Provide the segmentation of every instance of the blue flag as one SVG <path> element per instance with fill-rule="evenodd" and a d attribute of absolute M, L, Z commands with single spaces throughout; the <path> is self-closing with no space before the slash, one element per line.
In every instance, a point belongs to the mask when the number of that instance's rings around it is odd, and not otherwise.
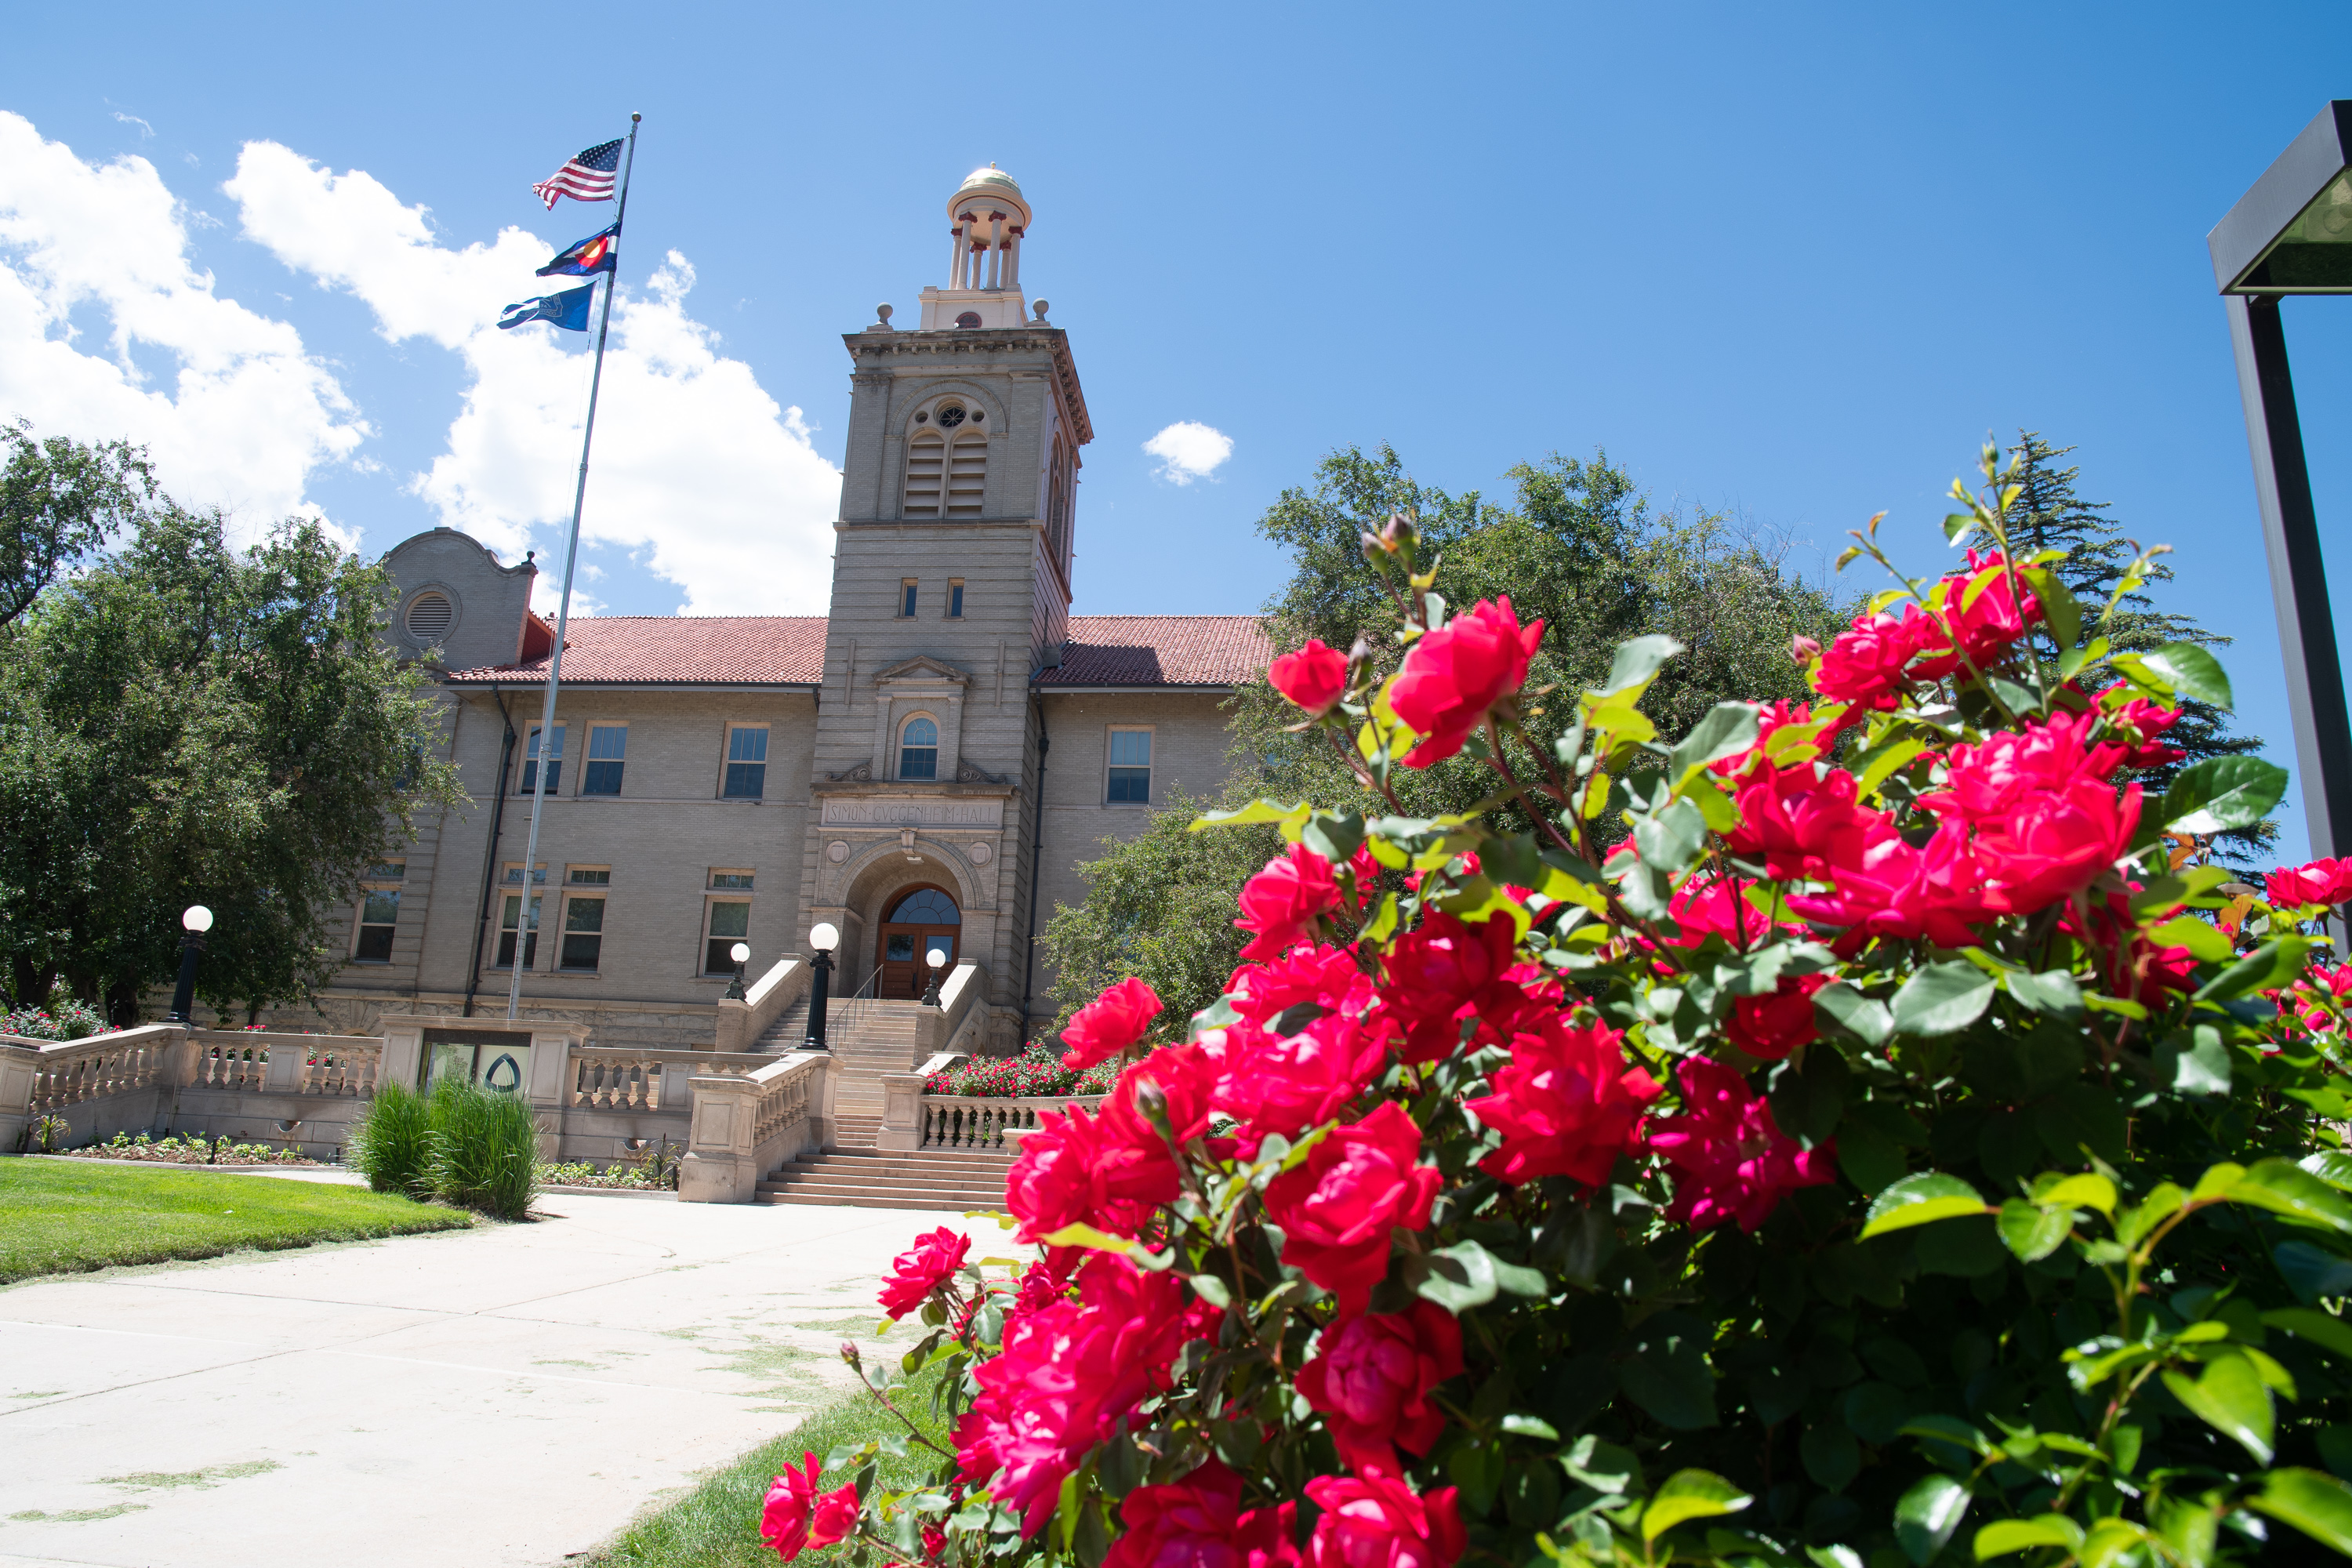
<path fill-rule="evenodd" d="M 537 276 L 585 276 L 615 270 L 618 225 L 616 225 L 580 241 L 555 256 L 549 263 L 537 269 Z"/>
<path fill-rule="evenodd" d="M 529 300 L 507 306 L 497 325 L 503 330 L 509 330 L 533 321 L 543 320 L 567 331 L 587 331 L 590 305 L 596 288 L 593 283 L 550 296 Z"/>

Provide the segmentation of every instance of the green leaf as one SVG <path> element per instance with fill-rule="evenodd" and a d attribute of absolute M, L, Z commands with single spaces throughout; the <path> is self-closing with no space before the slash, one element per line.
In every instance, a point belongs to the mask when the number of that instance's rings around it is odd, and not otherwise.
<path fill-rule="evenodd" d="M 1275 802 L 1260 799 L 1242 807 L 1228 811 L 1212 811 L 1204 813 L 1189 825 L 1189 830 L 1196 831 L 1213 826 L 1238 826 L 1305 820 L 1312 808 L 1304 801 L 1293 806 L 1284 806 Z"/>
<path fill-rule="evenodd" d="M 2303 1468 L 2284 1468 L 2268 1473 L 2262 1491 L 2245 1500 L 2249 1507 L 2294 1527 L 2340 1553 L 2352 1557 L 2352 1487 L 2332 1476 Z"/>
<path fill-rule="evenodd" d="M 1972 964 L 1959 962 L 1946 962 L 1924 965 L 1906 981 L 1893 998 L 1892 1016 L 1895 1029 L 1903 1034 L 1930 1036 L 1953 1033 L 1968 1026 L 1984 1014 L 1995 989 L 1995 981 Z"/>
<path fill-rule="evenodd" d="M 2232 960 L 2235 950 L 2230 937 L 2210 922 L 2187 914 L 2168 921 L 2146 933 L 2148 940 L 2159 947 L 2185 946 L 2196 961 L 2202 963 L 2223 963 Z"/>
<path fill-rule="evenodd" d="M 1895 1511 L 1896 1539 L 1915 1565 L 1924 1568 L 1940 1552 L 1955 1531 L 1972 1500 L 1971 1491 L 1958 1480 L 1940 1472 L 1930 1472 L 1913 1484 L 1897 1503 Z"/>
<path fill-rule="evenodd" d="M 1863 1239 L 1948 1218 L 1986 1214 L 1989 1207 L 1972 1186 L 1958 1178 L 1939 1173 L 1928 1172 L 1908 1176 L 1888 1186 L 1871 1203 L 1861 1236 Z"/>
<path fill-rule="evenodd" d="M 2063 1208 L 2044 1208 L 2014 1197 L 2002 1203 L 1996 1223 L 2000 1239 L 2021 1262 L 2036 1262 L 2056 1251 L 2073 1230 L 2072 1212 Z"/>
<path fill-rule="evenodd" d="M 2035 973 L 2011 972 L 2006 976 L 2007 988 L 2014 1000 L 2030 1010 L 2069 1019 L 2078 1018 L 2084 1010 L 2084 995 L 2074 975 L 2062 970 Z"/>
<path fill-rule="evenodd" d="M 2299 1221 L 2352 1237 L 2352 1199 L 2283 1157 L 2261 1161 L 2227 1184 L 2222 1194 L 2232 1201 L 2262 1207 Z"/>
<path fill-rule="evenodd" d="M 2053 1545 L 2072 1552 L 2083 1543 L 2082 1527 L 2063 1515 L 2047 1514 L 2030 1520 L 2004 1520 L 1982 1527 L 1974 1537 L 1973 1551 L 1978 1562 L 2021 1551 Z"/>
<path fill-rule="evenodd" d="M 1650 816 L 1638 819 L 1634 827 L 1634 843 L 1643 863 L 1670 875 L 1680 872 L 1699 852 L 1706 843 L 1706 825 L 1703 813 L 1688 798 L 1677 798 Z"/>
<path fill-rule="evenodd" d="M 2250 826 L 2263 819 L 2282 800 L 2289 777 L 2285 769 L 2252 756 L 2224 756 L 2206 759 L 2182 770 L 2167 791 L 2159 814 L 2162 825 L 2172 831 L 2205 834 Z"/>
<path fill-rule="evenodd" d="M 2189 1411 L 2245 1448 L 2259 1465 L 2268 1466 L 2273 1455 L 2274 1413 L 2271 1392 L 2252 1363 L 2241 1353 L 2221 1355 L 2207 1363 L 2202 1376 L 2193 1381 L 2180 1373 L 2167 1371 L 2161 1374 L 2166 1388 Z"/>
<path fill-rule="evenodd" d="M 2230 680 L 2219 661 L 2205 648 L 2185 642 L 2174 642 L 2143 657 L 2143 665 L 2171 685 L 2177 692 L 2227 710 L 2231 709 L 2233 700 Z"/>
<path fill-rule="evenodd" d="M 1512 1413 L 1505 1415 L 1501 1423 L 1502 1430 L 1507 1434 L 1533 1437 L 1543 1441 L 1555 1442 L 1559 1441 L 1559 1433 L 1550 1424 L 1538 1417 L 1519 1413 Z"/>
<path fill-rule="evenodd" d="M 2230 1055 L 2216 1026 L 2200 1024 L 2184 1034 L 2178 1034 L 2159 1043 L 2152 1055 L 2158 1080 L 2176 1093 L 2191 1098 L 2210 1098 L 2228 1095 L 2231 1073 Z"/>
<path fill-rule="evenodd" d="M 2288 983 L 2302 972 L 2305 955 L 2315 944 L 2311 939 L 2299 936 L 2284 936 L 2271 941 L 2221 973 L 2196 992 L 2192 1000 L 2199 1002 L 2224 1002 L 2252 991 L 2272 989 Z"/>
<path fill-rule="evenodd" d="M 2068 1176 L 2042 1178 L 2035 1182 L 2032 1201 L 2040 1205 L 2057 1206 L 2084 1206 L 2095 1209 L 2103 1215 L 2112 1215 L 2117 1194 L 2114 1182 L 2104 1174 L 2091 1173 Z"/>
<path fill-rule="evenodd" d="M 1196 1296 L 1213 1306 L 1222 1309 L 1231 1307 L 1232 1298 L 1229 1288 L 1224 1280 L 1214 1275 L 1203 1273 L 1189 1277 L 1189 1281 Z"/>
<path fill-rule="evenodd" d="M 1357 813 L 1316 812 L 1299 826 L 1297 840 L 1337 868 L 1346 866 L 1366 837 L 1365 820 Z"/>
<path fill-rule="evenodd" d="M 1891 1036 L 1894 1026 L 1892 1016 L 1884 1003 L 1866 996 L 1844 981 L 1837 981 L 1822 988 L 1813 998 L 1817 1009 L 1871 1046 L 1882 1045 Z"/>
<path fill-rule="evenodd" d="M 1689 771 L 1746 750 L 1755 743 L 1759 731 L 1757 710 L 1749 703 L 1733 701 L 1716 704 L 1670 752 L 1665 777 L 1678 788 Z"/>
<path fill-rule="evenodd" d="M 2300 1240 L 2283 1243 L 2273 1249 L 2273 1260 L 2284 1279 L 2298 1296 L 2308 1302 L 2352 1295 L 2352 1264 L 2316 1247 Z"/>
<path fill-rule="evenodd" d="M 1866 797 L 1896 771 L 1906 766 L 1927 749 L 1925 742 L 1906 737 L 1890 741 L 1855 758 L 1855 786 L 1858 796 Z"/>
<path fill-rule="evenodd" d="M 1477 1241 L 1465 1241 L 1427 1254 L 1428 1274 L 1415 1285 L 1416 1293 L 1457 1314 L 1493 1300 L 1499 1290 L 1539 1298 L 1550 1293 L 1541 1271 L 1500 1261 Z"/>
<path fill-rule="evenodd" d="M 1640 1527 L 1645 1547 L 1670 1528 L 1691 1519 L 1717 1517 L 1740 1511 L 1752 1504 L 1753 1498 L 1712 1472 L 1694 1468 L 1678 1471 L 1661 1486 L 1643 1510 Z"/>
<path fill-rule="evenodd" d="M 2339 1190 L 2352 1191 L 2352 1154 L 2339 1150 L 2324 1150 L 2306 1156 L 2297 1163 L 2300 1167 Z"/>
<path fill-rule="evenodd" d="M 1666 659 L 1685 650 L 1685 646 L 1668 636 L 1654 635 L 1633 638 L 1617 645 L 1608 679 L 1595 695 L 1606 697 L 1647 686 Z"/>
<path fill-rule="evenodd" d="M 2328 1313 L 2309 1308 L 2286 1308 L 2263 1312 L 2260 1320 L 2266 1327 L 2278 1329 L 2294 1335 L 2347 1360 L 2352 1360 L 2352 1325 Z"/>
<path fill-rule="evenodd" d="M 1676 1430 L 1695 1430 L 1716 1426 L 1719 1420 L 1715 1399 L 1715 1373 L 1705 1354 L 1708 1339 L 1704 1328 L 1684 1314 L 1669 1311 L 1645 1321 L 1635 1332 L 1638 1354 L 1616 1366 L 1621 1387 L 1633 1402 L 1664 1426 Z"/>

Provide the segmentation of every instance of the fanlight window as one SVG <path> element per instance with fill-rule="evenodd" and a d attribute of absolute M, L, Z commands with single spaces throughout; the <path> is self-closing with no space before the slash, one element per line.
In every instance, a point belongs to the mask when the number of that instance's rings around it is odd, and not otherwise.
<path fill-rule="evenodd" d="M 902 514 L 909 518 L 938 518 L 940 514 L 941 487 L 946 467 L 947 444 L 937 430 L 927 429 L 919 432 L 909 444 Z"/>
<path fill-rule="evenodd" d="M 939 732 L 937 725 L 930 718 L 918 716 L 908 721 L 902 730 L 898 776 L 901 779 L 934 779 L 937 775 Z"/>
<path fill-rule="evenodd" d="M 936 889 L 923 888 L 915 890 L 898 903 L 886 920 L 891 923 L 933 925 L 960 925 L 960 911 L 947 894 Z"/>
<path fill-rule="evenodd" d="M 416 595 L 409 604 L 405 617 L 405 626 L 411 637 L 422 642 L 431 642 L 446 637 L 454 623 L 454 605 L 445 594 L 429 590 Z"/>

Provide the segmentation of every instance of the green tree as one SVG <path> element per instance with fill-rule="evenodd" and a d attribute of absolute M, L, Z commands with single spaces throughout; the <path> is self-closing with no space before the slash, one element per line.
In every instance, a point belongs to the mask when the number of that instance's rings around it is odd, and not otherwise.
<path fill-rule="evenodd" d="M 338 967 L 327 942 L 333 915 L 354 901 L 366 866 L 403 853 L 417 807 L 462 800 L 453 770 L 438 760 L 439 710 L 377 637 L 394 595 L 386 574 L 342 551 L 313 521 L 291 520 L 244 553 L 226 545 L 221 520 L 164 503 L 145 511 L 121 553 L 49 589 L 0 643 L 0 949 L 17 1000 L 39 1002 L 58 981 L 122 1019 L 144 987 L 170 980 L 177 966 L 180 910 L 201 901 L 217 917 L 201 990 L 216 1005 L 261 1004 L 308 995 Z"/>
<path fill-rule="evenodd" d="M 63 570 L 100 551 L 110 535 L 134 523 L 156 496 L 155 483 L 143 448 L 134 448 L 122 440 L 86 446 L 60 437 L 37 442 L 26 421 L 0 427 L 0 627 L 17 621 Z"/>

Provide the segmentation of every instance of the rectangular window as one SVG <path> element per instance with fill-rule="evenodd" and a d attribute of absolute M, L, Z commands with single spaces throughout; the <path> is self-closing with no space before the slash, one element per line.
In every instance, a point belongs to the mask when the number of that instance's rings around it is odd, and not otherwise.
<path fill-rule="evenodd" d="M 610 868 L 576 866 L 570 868 L 567 880 L 574 886 L 609 886 L 611 881 Z"/>
<path fill-rule="evenodd" d="M 495 968 L 509 969 L 514 967 L 519 925 L 522 923 L 522 897 L 518 893 L 503 897 L 500 933 Z M 522 967 L 528 971 L 535 965 L 537 931 L 541 914 L 541 897 L 534 893 L 530 898 L 527 927 L 521 931 Z"/>
<path fill-rule="evenodd" d="M 559 966 L 565 971 L 595 971 L 599 966 L 601 944 L 606 900 L 600 897 L 572 897 L 568 899 Z"/>
<path fill-rule="evenodd" d="M 902 579 L 901 593 L 900 617 L 912 618 L 917 615 L 918 593 L 918 582 L 915 578 Z"/>
<path fill-rule="evenodd" d="M 733 945 L 748 937 L 751 905 L 748 901 L 715 900 L 709 903 L 705 947 L 705 974 L 733 974 L 734 963 L 730 951 Z"/>
<path fill-rule="evenodd" d="M 709 873 L 709 887 L 715 890 L 750 891 L 753 889 L 755 875 L 751 870 L 714 869 Z"/>
<path fill-rule="evenodd" d="M 546 794 L 551 796 L 559 794 L 561 789 L 561 772 L 567 725 L 553 725 L 549 747 L 549 762 Z M 535 792 L 541 731 L 535 726 L 530 729 L 524 752 L 525 759 L 520 779 L 519 793 L 529 795 Z"/>
<path fill-rule="evenodd" d="M 950 579 L 948 587 L 947 618 L 959 619 L 963 616 L 964 581 L 960 579 Z"/>
<path fill-rule="evenodd" d="M 1143 729 L 1110 730 L 1107 799 L 1109 803 L 1148 803 L 1150 797 L 1151 731 Z"/>
<path fill-rule="evenodd" d="M 627 731 L 626 726 L 592 725 L 589 750 L 582 780 L 582 794 L 618 795 L 621 792 Z"/>
<path fill-rule="evenodd" d="M 523 879 L 522 866 L 519 863 L 509 863 L 504 868 L 502 879 L 504 885 L 520 888 Z M 533 868 L 531 879 L 534 885 L 543 885 L 547 879 L 547 867 L 542 863 Z"/>
<path fill-rule="evenodd" d="M 401 890 L 394 889 L 368 889 L 364 894 L 353 957 L 358 961 L 367 963 L 390 963 Z"/>
<path fill-rule="evenodd" d="M 723 797 L 758 799 L 763 796 L 769 731 L 766 727 L 734 727 L 730 730 Z"/>
<path fill-rule="evenodd" d="M 368 882 L 383 881 L 396 882 L 404 879 L 404 863 L 401 862 L 376 863 L 368 868 L 363 879 Z"/>

